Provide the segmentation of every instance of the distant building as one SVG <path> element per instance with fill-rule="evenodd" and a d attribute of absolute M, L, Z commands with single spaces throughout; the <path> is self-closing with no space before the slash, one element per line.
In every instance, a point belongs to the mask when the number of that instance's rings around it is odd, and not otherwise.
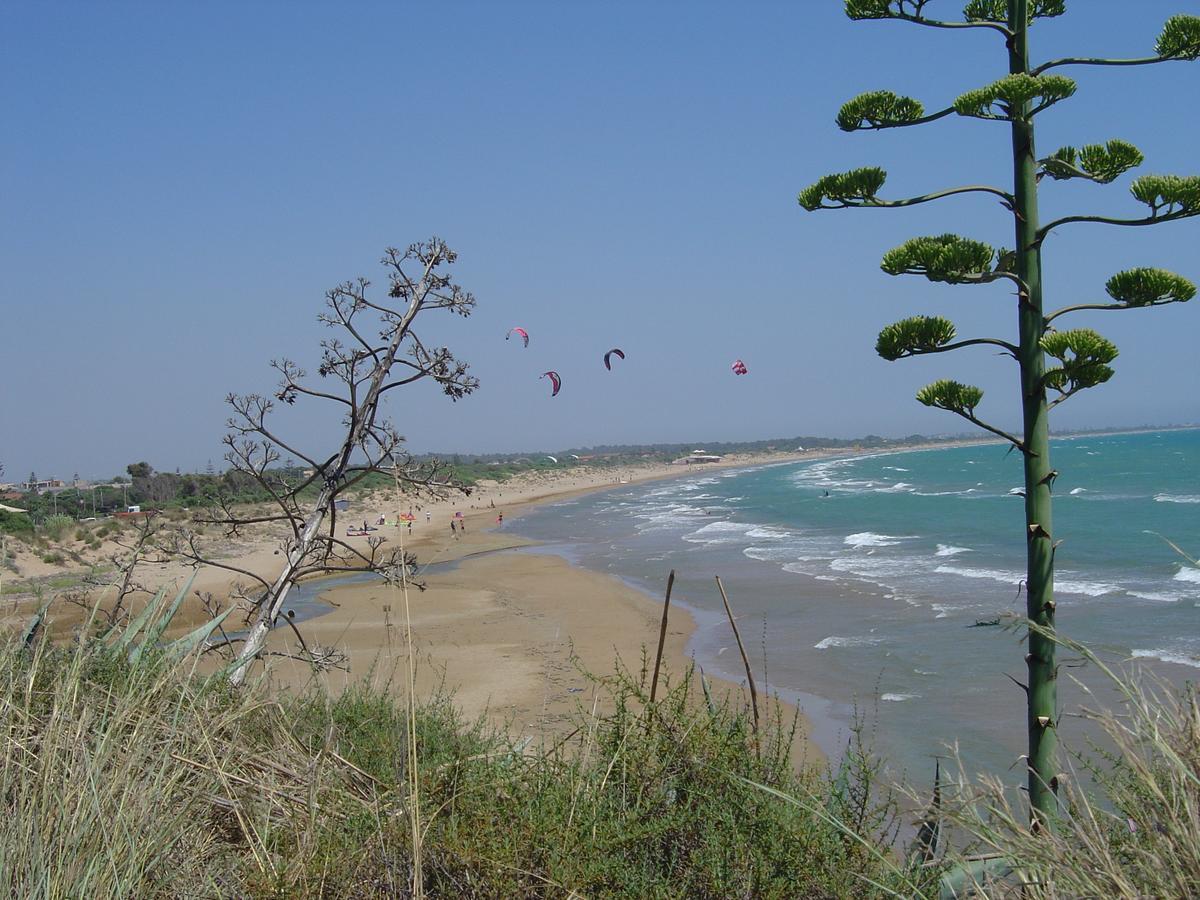
<path fill-rule="evenodd" d="M 40 494 L 48 491 L 65 489 L 65 485 L 61 480 L 55 479 L 45 479 L 41 480 L 23 482 L 21 486 L 27 492 L 36 492 Z"/>
<path fill-rule="evenodd" d="M 671 465 L 688 465 L 717 463 L 723 460 L 722 456 L 708 453 L 702 449 L 697 449 L 687 456 L 676 459 L 672 461 Z"/>

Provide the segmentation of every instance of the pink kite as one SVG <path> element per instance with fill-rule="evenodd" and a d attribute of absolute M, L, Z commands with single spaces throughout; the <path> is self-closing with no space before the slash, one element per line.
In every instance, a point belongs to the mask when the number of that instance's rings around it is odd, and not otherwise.
<path fill-rule="evenodd" d="M 731 370 L 738 375 L 744 375 L 748 373 L 748 369 L 745 364 L 741 359 L 737 359 L 731 366 Z"/>
<path fill-rule="evenodd" d="M 558 373 L 554 371 L 548 371 L 539 377 L 541 378 L 545 378 L 549 377 L 553 386 L 552 397 L 557 395 L 561 386 L 561 379 Z"/>
<path fill-rule="evenodd" d="M 519 327 L 515 327 L 506 332 L 506 341 L 510 339 L 511 335 L 515 333 L 522 338 L 524 347 L 528 348 L 529 338 L 529 333 L 523 328 Z"/>

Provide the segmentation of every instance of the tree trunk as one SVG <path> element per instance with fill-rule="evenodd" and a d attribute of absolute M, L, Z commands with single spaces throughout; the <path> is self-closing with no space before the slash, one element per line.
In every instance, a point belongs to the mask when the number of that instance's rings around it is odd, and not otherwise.
<path fill-rule="evenodd" d="M 1019 307 L 1019 361 L 1022 392 L 1027 563 L 1027 619 L 1046 629 L 1054 628 L 1052 512 L 1047 400 L 1044 382 L 1044 355 L 1039 343 L 1044 331 L 1041 270 L 1041 249 L 1035 237 L 1038 229 L 1037 165 L 1033 122 L 1027 102 L 1022 109 L 1013 111 L 1012 133 L 1016 230 L 1016 273 L 1025 284 Z M 1055 645 L 1050 638 L 1031 632 L 1028 636 L 1028 711 L 1028 786 L 1033 824 L 1050 828 L 1056 812 L 1057 715 Z M 1009 26 L 1015 35 L 1010 45 L 1010 73 L 1028 73 L 1028 0 L 1009 0 Z"/>
<path fill-rule="evenodd" d="M 250 665 L 263 648 L 268 634 L 281 610 L 295 578 L 296 571 L 310 549 L 327 513 L 337 487 L 351 461 L 354 449 L 359 446 L 374 423 L 382 390 L 414 318 L 420 310 L 429 288 L 429 276 L 433 266 L 427 265 L 425 275 L 412 294 L 408 308 L 396 323 L 389 344 L 376 360 L 366 394 L 350 415 L 350 428 L 336 458 L 324 475 L 325 483 L 304 524 L 296 543 L 289 551 L 286 564 L 267 595 L 260 604 L 257 616 L 230 676 L 231 683 L 237 685 L 243 683 Z"/>

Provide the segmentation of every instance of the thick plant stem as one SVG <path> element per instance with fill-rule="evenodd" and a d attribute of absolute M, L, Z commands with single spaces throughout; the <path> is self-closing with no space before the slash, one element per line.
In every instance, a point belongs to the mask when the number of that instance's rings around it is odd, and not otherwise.
<path fill-rule="evenodd" d="M 385 383 L 409 333 L 413 321 L 420 311 L 431 288 L 430 275 L 443 258 L 435 247 L 426 263 L 422 278 L 410 293 L 408 307 L 391 322 L 386 345 L 377 353 L 373 370 L 362 399 L 349 416 L 349 429 L 346 438 L 324 472 L 324 484 L 310 511 L 298 536 L 289 549 L 285 564 L 266 596 L 260 601 L 256 617 L 229 677 L 235 686 L 243 682 L 253 661 L 265 646 L 268 634 L 279 616 L 302 562 L 313 549 L 315 539 L 323 524 L 338 484 L 344 476 L 356 448 L 362 446 L 369 428 L 375 421 Z"/>
<path fill-rule="evenodd" d="M 1016 273 L 1024 284 L 1019 305 L 1019 356 L 1024 432 L 1024 463 L 1027 559 L 1027 619 L 1050 631 L 1054 628 L 1052 511 L 1051 507 L 1052 473 L 1049 454 L 1048 412 L 1044 379 L 1044 356 L 1040 343 L 1044 330 L 1040 245 L 1037 239 L 1038 221 L 1037 170 L 1033 120 L 1028 102 L 1013 111 L 1012 134 L 1016 231 Z M 1031 632 L 1028 636 L 1028 710 L 1028 783 L 1033 827 L 1052 828 L 1057 808 L 1057 715 L 1055 649 L 1053 641 L 1045 635 Z M 1028 73 L 1028 0 L 1009 0 L 1010 74 Z"/>

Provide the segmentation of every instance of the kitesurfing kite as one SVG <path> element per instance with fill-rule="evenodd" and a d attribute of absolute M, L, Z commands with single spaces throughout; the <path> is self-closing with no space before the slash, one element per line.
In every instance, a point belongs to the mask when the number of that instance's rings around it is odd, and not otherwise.
<path fill-rule="evenodd" d="M 561 386 L 561 379 L 558 373 L 554 371 L 548 371 L 539 377 L 541 378 L 545 378 L 549 377 L 553 386 L 552 397 L 557 395 Z"/>
<path fill-rule="evenodd" d="M 617 348 L 613 348 L 604 355 L 604 364 L 607 370 L 611 370 L 611 358 L 614 354 L 624 361 L 625 355 L 621 349 Z"/>
<path fill-rule="evenodd" d="M 748 373 L 748 369 L 741 359 L 737 359 L 731 366 L 731 370 L 738 375 L 744 375 Z"/>
<path fill-rule="evenodd" d="M 515 327 L 506 332 L 506 341 L 509 340 L 512 334 L 516 333 L 522 338 L 524 347 L 528 348 L 529 338 L 529 333 L 523 328 L 519 327 Z"/>
<path fill-rule="evenodd" d="M 559 460 L 555 457 L 551 455 L 547 455 L 546 458 L 550 460 L 554 463 L 557 464 Z"/>

